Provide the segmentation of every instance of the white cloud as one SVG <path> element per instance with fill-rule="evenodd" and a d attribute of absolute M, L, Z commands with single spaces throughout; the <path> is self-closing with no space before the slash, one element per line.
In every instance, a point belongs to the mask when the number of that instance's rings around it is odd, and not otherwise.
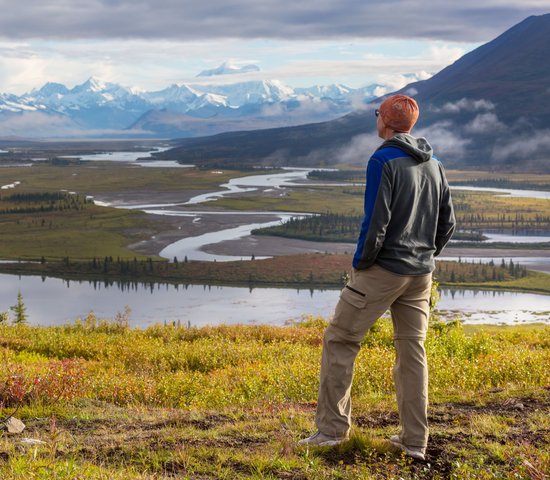
<path fill-rule="evenodd" d="M 410 96 L 413 97 L 418 94 L 418 90 L 413 87 L 409 88 L 405 91 L 405 94 Z"/>
<path fill-rule="evenodd" d="M 447 65 L 453 63 L 461 57 L 466 53 L 463 48 L 457 47 L 452 47 L 447 45 L 439 46 L 435 45 L 430 48 L 431 57 L 440 62 Z"/>
<path fill-rule="evenodd" d="M 546 154 L 546 158 L 550 149 L 550 130 L 539 130 L 529 135 L 524 135 L 520 137 L 512 137 L 509 141 L 497 142 L 493 148 L 492 157 L 497 160 L 501 161 L 518 158 L 521 159 L 540 156 Z"/>
<path fill-rule="evenodd" d="M 372 154 L 376 149 L 383 142 L 376 133 L 368 133 L 364 134 L 358 135 L 351 139 L 350 143 L 340 148 L 334 154 L 330 154 L 332 159 L 340 163 L 366 163 Z"/>
<path fill-rule="evenodd" d="M 422 129 L 414 130 L 413 134 L 417 137 L 425 137 L 433 147 L 435 155 L 442 160 L 454 161 L 458 158 L 463 157 L 467 146 L 472 140 L 463 137 L 458 133 L 457 128 L 452 122 L 446 120 L 434 124 L 428 127 Z"/>
<path fill-rule="evenodd" d="M 506 129 L 506 125 L 500 121 L 495 113 L 483 113 L 475 116 L 473 120 L 465 126 L 464 130 L 469 133 L 476 134 L 484 134 L 482 133 L 501 131 Z"/>
<path fill-rule="evenodd" d="M 359 93 L 354 95 L 350 98 L 351 102 L 351 106 L 353 111 L 367 111 L 369 110 L 374 111 L 378 106 L 373 104 L 365 103 L 365 98 L 363 94 Z M 378 96 L 375 92 L 374 95 Z"/>
<path fill-rule="evenodd" d="M 381 84 L 384 86 L 377 87 L 373 93 L 378 97 L 394 91 L 400 90 L 408 84 L 431 78 L 432 74 L 422 70 L 416 73 L 402 74 L 379 74 L 376 78 L 376 82 Z M 410 95 L 414 95 L 419 92 L 414 93 L 409 93 Z"/>
<path fill-rule="evenodd" d="M 473 99 L 463 98 L 458 101 L 454 102 L 449 102 L 440 107 L 431 107 L 430 109 L 435 112 L 448 113 L 458 113 L 464 111 L 468 112 L 483 111 L 491 111 L 495 109 L 495 105 L 491 101 L 483 99 L 479 99 L 475 100 Z"/>
<path fill-rule="evenodd" d="M 216 40 L 187 42 L 166 40 L 82 40 L 67 42 L 0 42 L 0 52 L 9 52 L 0 56 L 0 92 L 21 94 L 50 81 L 59 82 L 71 87 L 84 81 L 92 75 L 107 81 L 148 90 L 162 89 L 173 83 L 224 84 L 254 80 L 279 79 L 297 86 L 308 86 L 313 84 L 346 83 L 350 80 L 357 87 L 378 81 L 390 87 L 385 93 L 398 89 L 410 82 L 424 79 L 447 65 L 426 43 L 419 43 L 417 55 L 394 55 L 390 52 L 365 55 L 360 53 L 368 48 L 386 48 L 374 43 L 364 42 L 354 48 L 358 55 L 354 58 L 341 56 L 338 49 L 343 43 L 320 41 L 257 43 L 239 40 L 225 40 L 222 45 Z M 200 71 L 217 66 L 229 59 L 236 64 L 255 63 L 260 64 L 261 72 L 215 77 L 195 78 Z M 398 53 L 399 43 L 392 42 L 392 48 Z"/>

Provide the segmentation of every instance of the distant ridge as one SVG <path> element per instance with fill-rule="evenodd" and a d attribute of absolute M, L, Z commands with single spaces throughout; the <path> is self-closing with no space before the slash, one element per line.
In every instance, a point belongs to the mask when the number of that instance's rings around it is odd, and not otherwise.
<path fill-rule="evenodd" d="M 409 84 L 399 91 L 414 95 L 421 105 L 422 116 L 414 132 L 427 136 L 446 165 L 459 167 L 468 165 L 494 168 L 501 167 L 550 171 L 550 40 L 550 13 L 539 16 L 531 16 L 511 28 L 495 39 L 467 54 L 429 79 Z M 227 133 L 201 139 L 182 140 L 180 146 L 163 154 L 185 162 L 227 164 L 239 163 L 273 163 L 283 165 L 332 165 L 342 161 L 364 163 L 371 149 L 379 142 L 376 138 L 372 110 L 368 108 L 328 122 L 259 131 Z"/>

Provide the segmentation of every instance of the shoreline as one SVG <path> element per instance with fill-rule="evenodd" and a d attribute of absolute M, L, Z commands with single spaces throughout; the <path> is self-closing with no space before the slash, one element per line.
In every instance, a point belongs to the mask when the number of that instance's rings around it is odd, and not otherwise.
<path fill-rule="evenodd" d="M 134 273 L 124 273 L 113 268 L 108 274 L 100 268 L 91 271 L 88 261 L 75 262 L 68 266 L 60 262 L 26 262 L 0 263 L 0 274 L 24 276 L 38 276 L 61 279 L 66 281 L 132 284 L 155 284 L 221 286 L 236 286 L 252 288 L 283 288 L 319 290 L 335 290 L 343 288 L 341 273 L 351 268 L 351 258 L 347 255 L 337 255 L 310 254 L 301 256 L 307 264 L 304 268 L 295 270 L 298 255 L 282 256 L 264 260 L 223 262 L 192 261 L 175 264 L 164 261 L 155 261 L 153 271 L 141 267 Z M 439 281 L 440 287 L 468 290 L 489 291 L 504 291 L 545 295 L 550 295 L 550 291 L 545 282 L 541 283 L 540 276 L 549 274 L 535 271 L 531 273 L 531 278 L 539 278 L 538 282 L 524 284 L 515 280 L 509 281 L 469 281 L 461 282 Z M 273 274 L 280 271 L 280 275 Z"/>

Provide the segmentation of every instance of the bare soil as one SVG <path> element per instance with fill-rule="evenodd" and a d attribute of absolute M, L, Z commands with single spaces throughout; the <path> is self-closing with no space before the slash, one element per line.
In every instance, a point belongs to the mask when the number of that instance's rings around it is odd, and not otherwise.
<path fill-rule="evenodd" d="M 295 446 L 294 441 L 305 432 L 292 432 L 277 421 L 280 411 L 285 410 L 307 418 L 313 415 L 315 403 L 282 406 L 272 412 L 259 409 L 252 412 L 232 412 L 228 413 L 167 411 L 160 413 L 153 410 L 121 416 L 94 418 L 88 420 L 56 419 L 57 457 L 77 457 L 99 464 L 116 466 L 140 460 L 148 452 L 161 451 L 174 452 L 192 449 L 207 449 L 214 455 L 219 451 L 249 452 L 251 456 L 268 450 L 285 451 L 288 456 L 299 452 L 300 448 Z M 461 452 L 472 451 L 487 443 L 536 445 L 538 449 L 550 448 L 550 430 L 544 426 L 534 427 L 531 415 L 550 414 L 550 395 L 536 397 L 518 397 L 496 398 L 488 403 L 469 403 L 449 402 L 432 405 L 429 410 L 431 432 L 426 462 L 412 461 L 409 466 L 413 478 L 446 478 L 454 462 L 461 461 Z M 355 445 L 352 438 L 351 444 L 343 448 L 323 449 L 316 453 L 329 465 L 344 469 L 358 463 L 369 463 L 372 473 L 376 472 L 384 478 L 392 459 L 386 452 L 373 450 Z M 399 421 L 396 411 L 382 410 L 359 414 L 353 419 L 357 430 L 367 434 L 372 430 L 388 428 L 397 432 Z M 471 420 L 481 415 L 505 419 L 510 428 L 507 432 L 498 434 L 471 431 Z M 39 438 L 50 435 L 51 421 L 47 418 L 28 419 L 25 435 L 32 438 Z M 176 455 L 170 455 L 161 467 L 166 476 L 186 475 L 188 466 Z M 223 464 L 235 474 L 250 473 L 250 465 L 229 456 Z M 278 471 L 275 478 L 309 478 L 303 470 Z M 248 426 L 256 424 L 273 425 L 272 430 L 255 431 Z M 503 463 L 503 459 L 490 457 L 488 462 Z M 105 405 L 109 410 L 117 407 Z"/>

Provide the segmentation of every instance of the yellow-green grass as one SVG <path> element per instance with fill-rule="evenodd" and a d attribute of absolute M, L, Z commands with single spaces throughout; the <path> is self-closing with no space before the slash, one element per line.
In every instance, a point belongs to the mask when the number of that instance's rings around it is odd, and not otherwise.
<path fill-rule="evenodd" d="M 442 283 L 442 285 L 449 286 L 454 286 L 462 288 L 468 288 L 468 287 L 494 290 L 495 289 L 502 289 L 510 291 L 526 291 L 540 293 L 550 294 L 550 275 L 542 272 L 529 271 L 527 276 L 523 278 L 511 279 L 500 281 L 461 282 L 451 283 L 453 282 Z"/>
<path fill-rule="evenodd" d="M 30 191 L 52 191 L 65 189 L 83 194 L 131 192 L 141 191 L 145 194 L 149 192 L 176 192 L 190 190 L 216 190 L 220 184 L 226 182 L 232 177 L 250 175 L 251 172 L 226 171 L 222 172 L 189 168 L 174 168 L 138 167 L 126 164 L 95 162 L 91 162 L 82 165 L 60 166 L 49 165 L 26 167 L 16 167 L 2 168 L 2 184 L 8 184 L 19 180 L 22 185 L 9 193 L 21 190 Z"/>
<path fill-rule="evenodd" d="M 248 210 L 253 208 L 259 210 L 267 210 L 318 213 L 330 212 L 342 214 L 361 211 L 363 201 L 360 195 L 349 195 L 344 192 L 348 187 L 291 187 L 282 197 L 278 196 L 258 195 L 251 194 L 241 195 L 233 195 L 211 202 L 210 205 L 236 210 Z"/>
<path fill-rule="evenodd" d="M 491 171 L 471 170 L 446 170 L 446 175 L 449 182 L 458 183 L 462 181 L 488 180 L 492 180 L 496 178 L 504 178 L 512 182 L 535 184 L 545 185 L 550 184 L 550 174 L 540 174 L 536 173 Z"/>
<path fill-rule="evenodd" d="M 475 191 L 454 191 L 453 196 L 453 201 L 458 224 L 463 228 L 473 227 L 478 228 L 532 228 L 547 229 L 550 222 L 550 200 L 544 199 L 508 197 L 489 192 Z"/>
<path fill-rule="evenodd" d="M 464 170 L 446 169 L 446 174 L 448 181 L 455 183 L 482 180 L 493 180 L 496 178 L 504 178 L 511 182 L 535 184 L 546 185 L 550 184 L 550 174 L 532 173 L 508 171 L 494 170 Z M 353 170 L 357 171 L 358 175 L 362 173 L 364 176 L 365 170 L 365 165 L 359 166 L 355 164 L 338 164 L 340 170 Z"/>
<path fill-rule="evenodd" d="M 0 476 L 7 479 L 32 478 L 148 478 L 231 479 L 290 478 L 294 479 L 435 478 L 528 478 L 533 471 L 546 472 L 550 466 L 548 419 L 550 404 L 549 394 L 550 326 L 493 327 L 467 327 L 434 323 L 426 343 L 430 366 L 431 430 L 428 464 L 411 461 L 394 452 L 383 439 L 399 430 L 392 378 L 394 355 L 390 322 L 382 319 L 365 339 L 357 361 L 353 391 L 355 424 L 351 440 L 338 449 L 310 449 L 297 447 L 295 441 L 312 432 L 324 321 L 311 318 L 303 324 L 286 327 L 250 326 L 226 326 L 192 329 L 158 326 L 143 330 L 128 329 L 123 320 L 117 324 L 101 323 L 92 315 L 78 325 L 57 327 L 0 326 L 0 342 L 4 366 L 0 378 L 4 417 L 14 412 L 29 426 L 22 435 L 5 435 L 0 441 Z M 39 445 L 21 444 L 22 436 L 45 441 Z"/>
<path fill-rule="evenodd" d="M 59 260 L 64 257 L 69 257 L 74 260 L 108 256 L 125 258 L 144 257 L 128 249 L 127 245 L 148 237 L 159 229 L 159 225 L 148 219 L 142 212 L 104 207 L 88 204 L 84 209 L 47 212 L 0 214 L 0 259 L 38 259 L 43 256 L 48 260 Z"/>

